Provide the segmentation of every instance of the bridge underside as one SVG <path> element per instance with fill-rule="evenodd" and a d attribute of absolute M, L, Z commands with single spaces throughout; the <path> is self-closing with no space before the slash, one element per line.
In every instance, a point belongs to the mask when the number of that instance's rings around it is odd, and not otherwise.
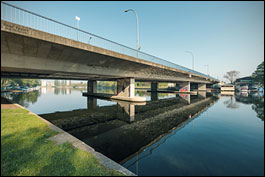
<path fill-rule="evenodd" d="M 180 70 L 126 55 L 83 43 L 51 34 L 26 27 L 1 20 L 1 77 L 16 78 L 56 79 L 79 80 L 85 80 L 98 81 L 102 80 L 117 81 L 122 89 L 118 90 L 117 96 L 134 97 L 134 88 L 132 86 L 135 81 L 156 82 L 169 82 L 180 83 L 185 91 L 190 91 L 190 83 L 203 84 L 214 84 L 214 80 Z"/>
<path fill-rule="evenodd" d="M 208 78 L 202 77 L 179 70 L 155 63 L 143 60 L 101 48 L 62 37 L 33 29 L 12 23 L 1 20 L 1 77 L 14 77 L 52 79 L 66 79 L 89 80 L 115 80 L 121 78 L 134 78 L 138 81 L 163 81 L 167 82 L 186 81 L 198 83 L 212 83 L 213 81 Z"/>

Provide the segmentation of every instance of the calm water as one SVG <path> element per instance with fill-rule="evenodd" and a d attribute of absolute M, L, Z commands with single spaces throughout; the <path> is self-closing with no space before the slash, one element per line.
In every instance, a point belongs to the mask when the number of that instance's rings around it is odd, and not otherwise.
<path fill-rule="evenodd" d="M 264 96 L 245 94 L 237 94 L 233 96 L 190 95 L 163 94 L 153 95 L 144 91 L 137 91 L 136 94 L 147 98 L 147 103 L 143 105 L 91 98 L 81 96 L 87 90 L 44 88 L 40 90 L 27 93 L 13 93 L 5 96 L 24 106 L 72 134 L 94 148 L 122 165 L 138 175 L 172 175 L 176 176 L 205 175 L 264 175 Z"/>

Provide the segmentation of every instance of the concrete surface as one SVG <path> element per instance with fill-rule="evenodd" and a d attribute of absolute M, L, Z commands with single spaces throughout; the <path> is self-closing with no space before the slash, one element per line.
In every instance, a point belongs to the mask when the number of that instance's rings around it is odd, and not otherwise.
<path fill-rule="evenodd" d="M 214 81 L 206 77 L 188 73 L 188 72 L 169 67 L 122 54 L 69 39 L 30 28 L 1 20 L 1 77 L 13 77 L 36 78 L 65 79 L 92 80 L 115 80 L 125 78 L 135 78 L 136 81 L 159 81 L 170 82 L 187 81 L 197 83 L 212 83 Z"/>

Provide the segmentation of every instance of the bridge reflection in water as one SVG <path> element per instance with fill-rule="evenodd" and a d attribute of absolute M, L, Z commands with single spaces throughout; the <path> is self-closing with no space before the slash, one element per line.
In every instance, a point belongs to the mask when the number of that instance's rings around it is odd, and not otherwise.
<path fill-rule="evenodd" d="M 97 98 L 91 97 L 87 97 L 88 109 L 80 109 L 71 111 L 51 113 L 52 114 L 41 114 L 40 116 L 51 122 L 89 145 L 99 152 L 119 163 L 123 163 L 137 154 L 144 148 L 150 146 L 155 142 L 164 137 L 174 129 L 182 126 L 187 123 L 199 113 L 203 111 L 217 100 L 218 98 L 204 94 L 202 95 L 180 95 L 178 94 L 174 97 L 153 101 L 149 101 L 142 104 L 134 104 L 127 102 L 116 101 L 116 105 L 97 107 Z"/>

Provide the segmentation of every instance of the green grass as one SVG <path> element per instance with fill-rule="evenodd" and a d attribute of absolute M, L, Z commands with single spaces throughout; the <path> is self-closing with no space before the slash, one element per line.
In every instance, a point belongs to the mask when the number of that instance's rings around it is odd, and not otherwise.
<path fill-rule="evenodd" d="M 30 176 L 75 176 L 79 175 L 92 176 L 100 176 L 121 175 L 121 174 L 113 170 L 108 169 L 104 167 L 89 153 L 75 148 L 69 143 L 65 143 L 61 145 L 58 145 L 48 139 L 48 138 L 57 134 L 57 132 L 50 130 L 46 124 L 35 116 L 31 114 L 26 110 L 20 108 L 18 109 L 1 109 L 1 176 L 19 176 L 17 175 Z"/>

